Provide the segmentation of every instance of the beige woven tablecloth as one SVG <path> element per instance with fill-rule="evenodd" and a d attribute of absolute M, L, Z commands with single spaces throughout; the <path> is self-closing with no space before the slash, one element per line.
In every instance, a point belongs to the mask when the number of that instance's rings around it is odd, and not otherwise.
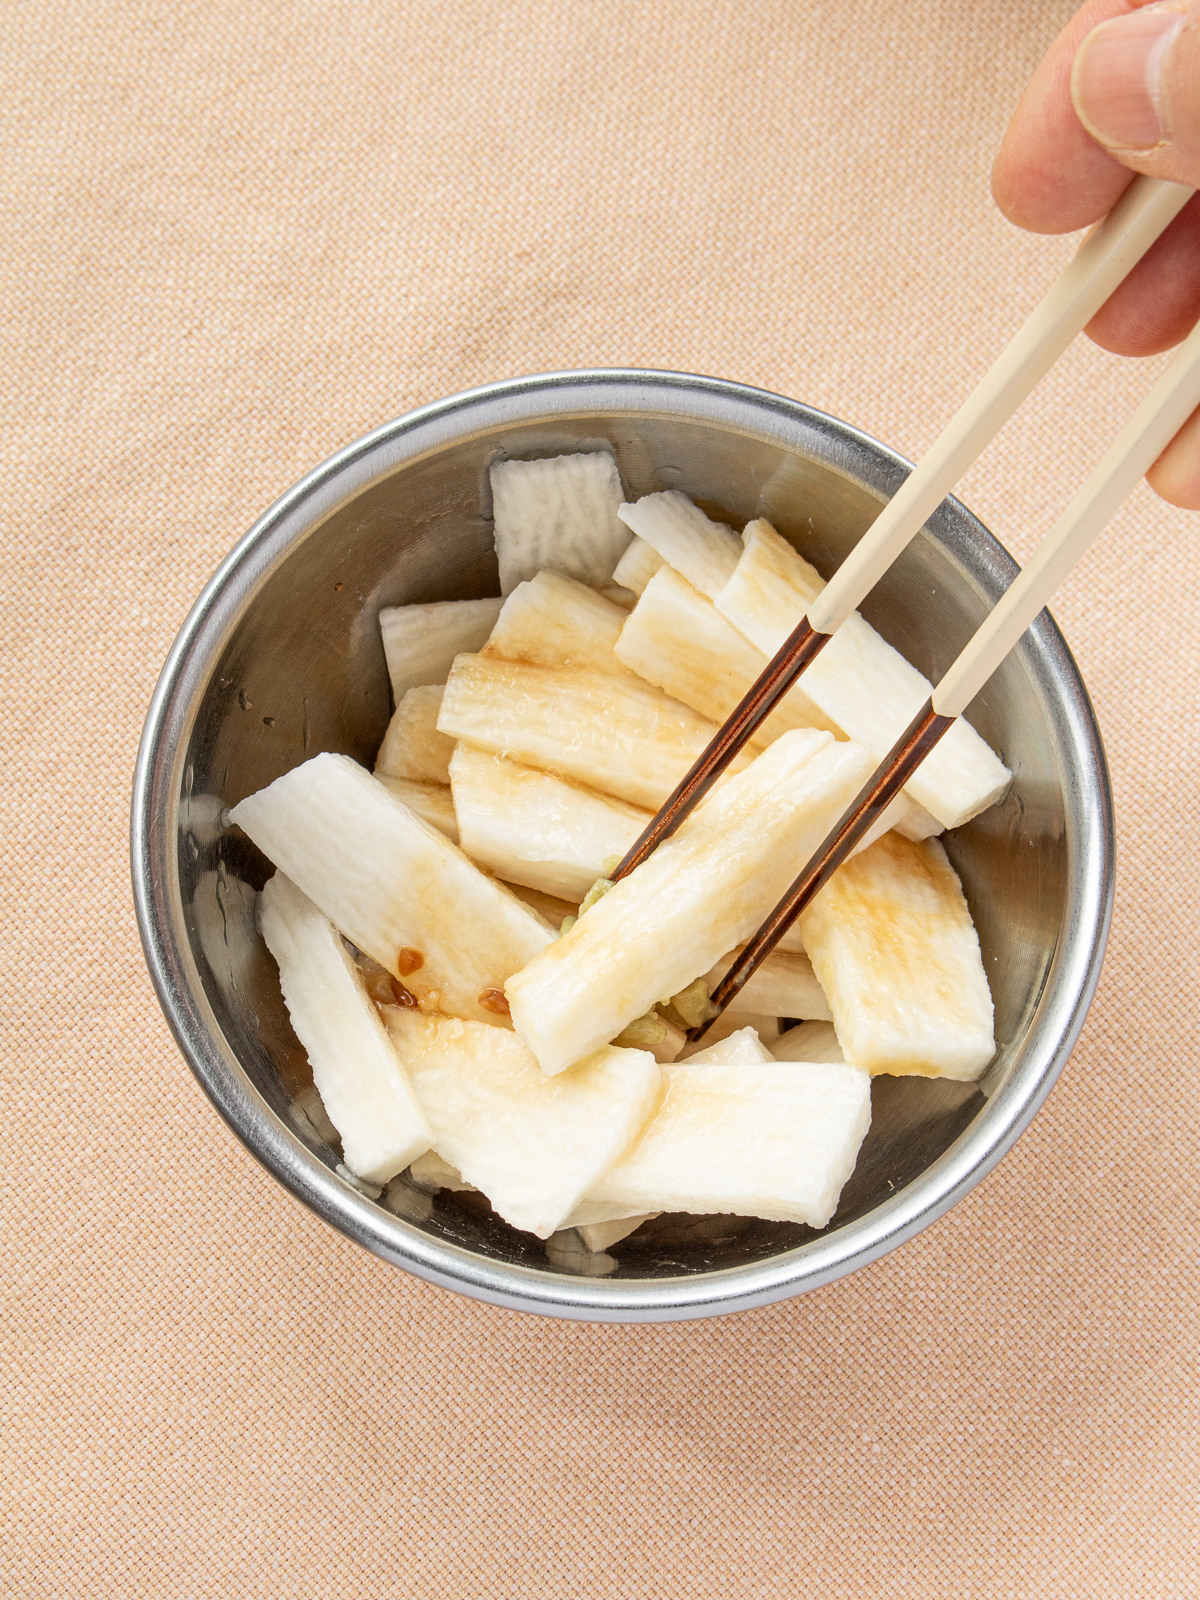
<path fill-rule="evenodd" d="M 992 1177 L 920 1238 L 849 1280 L 769 1310 L 694 1325 L 601 1328 L 500 1313 L 409 1278 L 332 1233 L 276 1186 L 221 1125 L 174 1048 L 144 972 L 127 889 L 127 800 L 137 738 L 156 674 L 189 604 L 218 560 L 269 500 L 335 448 L 413 405 L 495 377 L 556 367 L 629 364 L 720 373 L 805 399 L 918 454 L 1073 247 L 1011 230 L 988 199 L 990 157 L 1024 79 L 1071 8 L 1069 1 L 561 0 L 9 0 L 0 8 L 3 525 L 3 1021 L 0 1593 L 24 1597 L 673 1597 L 1184 1596 L 1200 1591 L 1197 1339 L 1197 566 L 1200 523 L 1138 491 L 1054 607 L 1093 692 L 1113 765 L 1120 831 L 1120 883 L 1110 956 L 1082 1041 L 1038 1120 Z M 964 497 L 1023 556 L 1161 363 L 1125 364 L 1086 345 L 1072 353 L 964 484 Z"/>

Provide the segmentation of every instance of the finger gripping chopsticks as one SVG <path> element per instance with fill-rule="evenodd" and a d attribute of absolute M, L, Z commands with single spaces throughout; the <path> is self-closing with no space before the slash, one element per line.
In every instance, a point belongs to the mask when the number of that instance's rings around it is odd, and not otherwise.
<path fill-rule="evenodd" d="M 614 872 L 613 881 L 628 875 L 683 823 L 774 707 L 928 519 L 970 465 L 1186 203 L 1193 191 L 1185 186 L 1142 177 L 1135 180 L 1106 219 L 1094 231 L 950 423 L 882 511 L 787 640 Z"/>
<path fill-rule="evenodd" d="M 713 1017 L 688 1034 L 697 1040 L 724 1009 L 911 777 L 926 756 L 975 697 L 1138 482 L 1200 403 L 1200 325 L 1196 326 L 1024 568 L 934 689 L 930 698 L 727 973 L 712 996 Z"/>

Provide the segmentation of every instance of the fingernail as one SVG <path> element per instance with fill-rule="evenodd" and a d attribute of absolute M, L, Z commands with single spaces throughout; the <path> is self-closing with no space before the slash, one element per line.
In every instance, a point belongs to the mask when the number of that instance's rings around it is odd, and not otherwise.
<path fill-rule="evenodd" d="M 1075 59 L 1070 82 L 1075 111 L 1088 132 L 1102 144 L 1116 149 L 1143 150 L 1158 144 L 1170 136 L 1161 90 L 1163 63 L 1186 19 L 1178 10 L 1145 9 L 1101 25 L 1088 34 Z"/>

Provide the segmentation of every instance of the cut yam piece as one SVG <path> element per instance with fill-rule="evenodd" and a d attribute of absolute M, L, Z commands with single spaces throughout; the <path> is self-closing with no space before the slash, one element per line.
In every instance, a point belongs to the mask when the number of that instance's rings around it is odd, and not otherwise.
<path fill-rule="evenodd" d="M 726 1008 L 729 1013 L 749 1012 L 777 1017 L 830 1020 L 832 1016 L 827 1000 L 807 956 L 775 950 L 768 956 Z M 706 979 L 711 993 L 731 966 L 736 952 L 724 956 L 709 972 Z"/>
<path fill-rule="evenodd" d="M 616 585 L 605 585 L 599 587 L 595 592 L 603 598 L 620 607 L 623 612 L 628 613 L 636 602 L 637 596 L 632 590 Z"/>
<path fill-rule="evenodd" d="M 508 597 L 482 654 L 556 668 L 573 667 L 625 677 L 634 675 L 617 657 L 613 649 L 629 613 L 583 583 L 555 572 L 542 572 L 519 585 Z"/>
<path fill-rule="evenodd" d="M 661 1213 L 649 1213 L 615 1221 L 578 1226 L 577 1231 L 587 1248 L 594 1252 L 604 1251 L 631 1234 L 644 1223 L 652 1220 Z"/>
<path fill-rule="evenodd" d="M 437 724 L 444 692 L 442 686 L 418 686 L 405 693 L 392 717 L 377 756 L 376 776 L 401 778 L 420 783 L 447 785 L 449 781 L 449 765 L 455 742 L 438 731 Z"/>
<path fill-rule="evenodd" d="M 462 655 L 456 660 L 447 684 L 438 725 L 442 732 L 471 746 L 504 756 L 523 765 L 547 771 L 653 811 L 657 810 L 701 754 L 716 731 L 714 725 L 646 683 L 580 670 L 559 670 L 478 655 Z M 733 770 L 744 768 L 747 758 L 740 756 Z"/>
<path fill-rule="evenodd" d="M 540 771 L 460 743 L 449 766 L 453 795 L 464 851 L 505 879 L 578 904 L 603 872 L 604 863 L 623 856 L 652 820 L 651 812 Z"/>
<path fill-rule="evenodd" d="M 500 613 L 501 598 L 455 601 L 384 608 L 379 614 L 380 628 L 395 705 L 399 705 L 405 694 L 414 687 L 444 683 L 456 654 L 482 649 Z"/>
<path fill-rule="evenodd" d="M 281 988 L 296 1035 L 307 1052 L 323 1107 L 341 1138 L 345 1164 L 358 1177 L 381 1184 L 388 1181 L 431 1147 L 432 1131 L 405 1070 L 336 928 L 289 879 L 279 872 L 265 885 L 260 902 L 260 923 L 264 941 L 279 966 Z"/>
<path fill-rule="evenodd" d="M 435 827 L 454 843 L 459 843 L 459 830 L 450 787 L 440 783 L 423 783 L 404 778 L 396 778 L 377 773 L 376 777 L 388 790 L 424 820 Z"/>
<path fill-rule="evenodd" d="M 456 1019 L 397 1008 L 388 1014 L 390 1032 L 433 1130 L 433 1145 L 439 1156 L 484 1193 L 495 1210 L 513 1226 L 548 1239 L 606 1170 L 628 1150 L 655 1109 L 661 1088 L 660 1070 L 647 1052 L 615 1048 L 601 1050 L 571 1073 L 547 1079 L 530 1053 L 513 1034 Z"/>
<path fill-rule="evenodd" d="M 846 1065 L 701 1061 L 696 1057 L 663 1069 L 666 1091 L 661 1107 L 632 1151 L 588 1192 L 587 1202 L 626 1205 L 648 1211 L 751 1215 L 824 1227 L 832 1216 L 870 1122 L 870 1084 L 867 1075 Z"/>
<path fill-rule="evenodd" d="M 719 958 L 751 935 L 791 882 L 796 862 L 808 859 L 870 771 L 870 757 L 858 745 L 835 743 L 828 733 L 797 729 L 779 739 L 742 774 L 726 782 L 649 859 L 597 901 L 568 932 L 511 978 L 506 987 L 514 1026 L 548 1073 L 558 1072 L 607 1042 L 658 1000 L 681 992 Z"/>
<path fill-rule="evenodd" d="M 507 596 L 522 582 L 545 570 L 563 573 L 591 586 L 608 584 L 631 536 L 617 514 L 623 495 L 617 466 L 611 454 L 600 451 L 529 461 L 497 461 L 490 469 L 495 539 L 502 595 Z"/>
<path fill-rule="evenodd" d="M 816 1020 L 803 1022 L 780 1035 L 769 1047 L 775 1060 L 821 1063 L 843 1063 L 845 1058 L 832 1023 Z"/>
<path fill-rule="evenodd" d="M 801 916 L 805 944 L 830 1003 L 837 1035 L 847 1059 L 873 1074 L 920 1075 L 971 1081 L 978 1077 L 994 1056 L 993 1007 L 976 932 L 959 881 L 939 841 L 912 843 L 892 834 L 842 866 Z"/>
<path fill-rule="evenodd" d="M 932 693 L 930 682 L 856 613 L 846 621 L 804 673 L 803 690 L 830 722 L 869 749 L 878 761 L 884 757 Z M 745 550 L 731 579 L 715 598 L 716 608 L 764 653 L 774 656 L 825 584 L 816 571 L 764 520 L 750 523 L 743 534 Z M 931 752 L 908 784 L 906 793 L 947 828 L 957 827 L 995 802 L 1006 789 L 1012 775 L 970 725 L 961 717 Z"/>
<path fill-rule="evenodd" d="M 737 534 L 730 528 L 707 517 L 686 494 L 675 489 L 644 496 L 634 504 L 624 504 L 618 509 L 621 520 L 696 589 L 710 598 L 714 598 L 731 576 L 742 553 L 742 547 Z"/>
<path fill-rule="evenodd" d="M 614 572 L 614 581 L 637 596 L 641 595 L 649 581 L 664 564 L 661 556 L 643 540 L 634 535 Z"/>
<path fill-rule="evenodd" d="M 650 581 L 622 629 L 616 645 L 615 654 L 632 671 L 718 724 L 725 721 L 764 669 L 769 659 L 673 568 L 665 565 Z M 839 736 L 842 732 L 803 691 L 803 682 L 792 688 L 758 729 L 751 743 L 761 748 L 793 727 L 825 728 Z M 910 838 L 922 838 L 941 831 L 941 824 L 906 794 L 898 795 L 877 822 L 859 849 L 894 827 Z"/>
<path fill-rule="evenodd" d="M 556 938 L 553 930 L 514 894 L 480 871 L 461 851 L 347 756 L 325 753 L 307 761 L 235 807 L 230 815 L 262 852 L 298 885 L 346 937 L 397 977 L 425 1004 L 462 1016 L 502 1026 L 507 1024 L 501 992 L 506 979 Z"/>

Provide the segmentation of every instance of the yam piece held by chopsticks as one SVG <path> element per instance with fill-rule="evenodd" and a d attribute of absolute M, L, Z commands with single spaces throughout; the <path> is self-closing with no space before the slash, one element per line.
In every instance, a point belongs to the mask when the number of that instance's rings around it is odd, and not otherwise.
<path fill-rule="evenodd" d="M 857 745 L 835 743 L 828 733 L 795 729 L 778 740 L 743 773 L 725 783 L 651 857 L 583 914 L 573 928 L 511 978 L 506 987 L 514 1024 L 548 1074 L 560 1071 L 600 1046 L 662 999 L 681 992 L 719 958 L 751 935 L 791 881 L 795 868 L 821 841 L 870 771 L 870 757 Z"/>
<path fill-rule="evenodd" d="M 803 674 L 803 690 L 827 719 L 882 760 L 930 696 L 931 683 L 855 612 L 846 621 Z M 716 608 L 765 654 L 774 656 L 824 585 L 820 575 L 764 520 L 749 523 L 743 534 L 744 552 L 732 577 L 715 598 Z M 905 791 L 948 829 L 959 826 L 995 802 L 1006 789 L 1012 775 L 969 723 L 960 718 L 915 772 Z"/>

